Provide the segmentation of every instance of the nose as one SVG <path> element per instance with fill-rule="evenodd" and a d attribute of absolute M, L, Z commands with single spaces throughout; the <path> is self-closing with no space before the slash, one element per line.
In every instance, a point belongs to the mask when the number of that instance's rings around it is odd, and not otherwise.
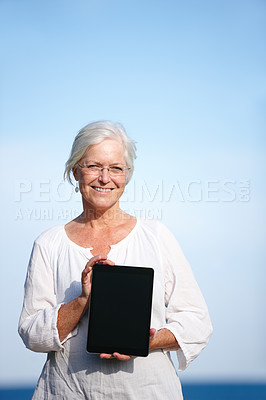
<path fill-rule="evenodd" d="M 104 169 L 103 167 L 99 176 L 99 180 L 104 183 L 106 183 L 110 182 L 110 177 L 108 168 L 104 167 Z"/>

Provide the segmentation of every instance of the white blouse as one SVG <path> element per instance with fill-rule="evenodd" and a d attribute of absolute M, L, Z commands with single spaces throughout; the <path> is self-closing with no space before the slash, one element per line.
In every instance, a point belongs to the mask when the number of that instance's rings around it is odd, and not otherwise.
<path fill-rule="evenodd" d="M 132 357 L 129 361 L 109 360 L 100 359 L 98 355 L 87 353 L 86 346 L 88 318 L 85 314 L 76 327 L 63 342 L 60 342 L 57 329 L 57 317 L 59 308 L 63 303 L 67 303 L 81 294 L 81 272 L 92 255 L 91 248 L 83 248 L 71 241 L 68 237 L 63 226 L 57 226 L 41 234 L 35 241 L 30 259 L 25 285 L 24 303 L 19 323 L 19 332 L 27 348 L 37 352 L 47 352 L 48 356 L 32 399 L 112 399 L 157 400 L 183 399 L 179 380 L 168 352 L 157 350 L 151 351 L 148 357 Z M 126 238 L 111 247 L 108 258 L 118 265 L 145 266 L 154 267 L 154 283 L 151 327 L 158 330 L 165 327 L 173 333 L 181 348 L 177 352 L 180 370 L 184 370 L 206 345 L 212 332 L 212 326 L 205 302 L 188 263 L 172 233 L 161 222 L 138 219 L 136 225 Z"/>

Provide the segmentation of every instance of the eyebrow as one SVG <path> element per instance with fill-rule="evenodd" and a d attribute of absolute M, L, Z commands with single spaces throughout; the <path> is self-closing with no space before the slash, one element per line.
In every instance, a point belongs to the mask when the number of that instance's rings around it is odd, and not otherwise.
<path fill-rule="evenodd" d="M 104 165 L 102 163 L 95 160 L 91 160 L 85 159 L 82 161 L 86 162 L 84 161 L 100 165 Z M 125 163 L 121 162 L 114 162 L 110 164 L 110 166 L 115 165 L 126 165 Z"/>

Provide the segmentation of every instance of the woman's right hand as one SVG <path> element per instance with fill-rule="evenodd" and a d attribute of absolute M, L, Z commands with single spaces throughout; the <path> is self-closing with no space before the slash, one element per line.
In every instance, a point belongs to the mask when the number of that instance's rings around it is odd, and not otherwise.
<path fill-rule="evenodd" d="M 106 255 L 99 255 L 92 257 L 86 265 L 83 271 L 81 276 L 82 292 L 80 296 L 80 299 L 85 302 L 87 308 L 91 291 L 91 287 L 92 273 L 93 267 L 96 263 L 100 263 L 107 264 L 111 266 L 115 265 L 115 263 L 108 259 Z"/>
<path fill-rule="evenodd" d="M 81 295 L 76 298 L 68 303 L 62 304 L 58 312 L 57 325 L 58 333 L 60 342 L 62 342 L 67 336 L 76 326 L 81 318 L 88 307 L 91 290 L 91 286 L 92 274 L 93 266 L 97 263 L 103 263 L 112 266 L 115 264 L 106 258 L 108 257 L 104 255 L 98 255 L 91 258 L 87 264 L 82 272 L 81 281 L 82 287 L 82 291 Z"/>

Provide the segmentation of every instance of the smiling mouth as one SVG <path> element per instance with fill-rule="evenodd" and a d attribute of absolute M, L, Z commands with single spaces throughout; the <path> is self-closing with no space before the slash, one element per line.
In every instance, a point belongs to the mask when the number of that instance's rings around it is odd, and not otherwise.
<path fill-rule="evenodd" d="M 104 188 L 92 186 L 93 189 L 98 192 L 106 192 L 104 193 L 110 192 L 114 189 L 112 188 Z"/>

